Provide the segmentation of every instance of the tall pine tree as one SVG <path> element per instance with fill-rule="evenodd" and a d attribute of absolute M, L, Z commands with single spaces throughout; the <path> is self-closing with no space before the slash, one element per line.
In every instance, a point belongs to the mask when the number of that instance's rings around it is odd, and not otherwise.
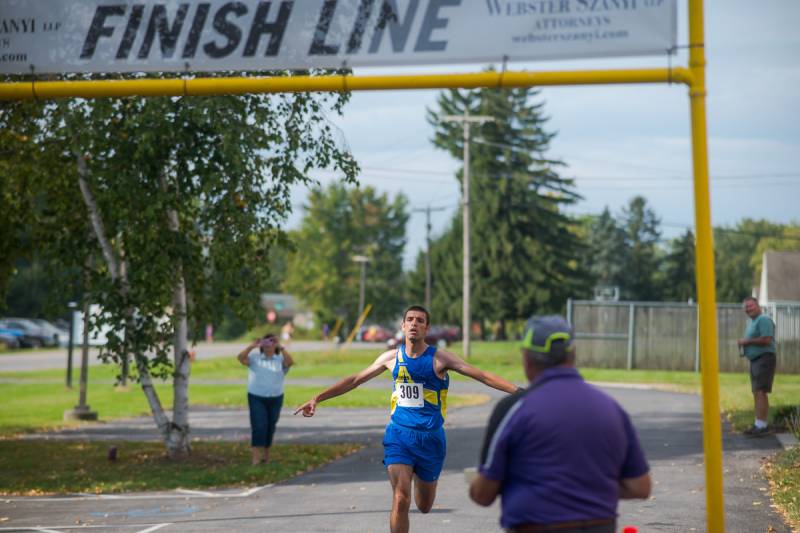
<path fill-rule="evenodd" d="M 625 234 L 606 206 L 600 216 L 593 218 L 589 224 L 586 239 L 589 250 L 588 259 L 586 267 L 590 273 L 595 287 L 621 287 L 624 283 L 624 262 L 626 254 L 625 239 Z"/>
<path fill-rule="evenodd" d="M 670 240 L 668 250 L 663 262 L 662 293 L 665 300 L 680 301 L 696 300 L 695 265 L 695 239 L 692 231 L 687 229 L 683 236 Z"/>
<path fill-rule="evenodd" d="M 489 115 L 495 120 L 473 127 L 471 151 L 471 217 L 472 312 L 474 320 L 506 320 L 526 317 L 532 313 L 552 312 L 562 309 L 567 298 L 585 290 L 586 278 L 577 261 L 583 247 L 572 226 L 573 222 L 561 210 L 579 199 L 572 180 L 563 178 L 557 173 L 564 163 L 545 157 L 553 135 L 544 129 L 543 103 L 534 103 L 539 91 L 525 88 L 508 90 L 485 89 L 468 91 L 452 90 L 440 94 L 437 109 L 428 110 L 428 119 L 435 129 L 433 144 L 461 160 L 463 152 L 463 130 L 459 123 L 439 121 L 440 115 Z M 461 275 L 460 246 L 455 250 L 456 234 L 461 235 L 461 210 L 449 231 L 434 243 L 432 251 L 434 302 L 446 301 L 448 310 L 461 306 Z M 447 248 L 448 258 L 437 252 L 438 248 Z M 461 181 L 464 173 L 462 168 L 456 177 Z"/>
<path fill-rule="evenodd" d="M 646 301 L 660 300 L 660 291 L 656 281 L 656 275 L 658 268 L 658 250 L 657 245 L 660 239 L 660 220 L 652 209 L 648 206 L 645 198 L 641 196 L 635 196 L 629 202 L 627 207 L 623 208 L 622 223 L 624 229 L 626 250 L 623 292 L 624 298 Z"/>

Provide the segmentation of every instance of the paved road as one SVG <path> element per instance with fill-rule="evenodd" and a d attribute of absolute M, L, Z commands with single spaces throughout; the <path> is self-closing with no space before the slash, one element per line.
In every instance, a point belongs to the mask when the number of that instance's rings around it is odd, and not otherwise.
<path fill-rule="evenodd" d="M 186 532 L 202 531 L 341 532 L 386 532 L 391 493 L 382 464 L 381 434 L 388 417 L 385 410 L 372 409 L 350 410 L 323 407 L 314 418 L 293 417 L 286 409 L 282 414 L 277 437 L 279 442 L 363 442 L 368 445 L 360 452 L 316 471 L 276 485 L 202 494 L 182 492 L 128 494 L 124 496 L 76 496 L 65 498 L 11 498 L 0 501 L 1 530 L 68 531 L 91 524 L 93 531 Z M 620 525 L 636 525 L 644 532 L 705 531 L 705 504 L 700 409 L 697 396 L 642 389 L 605 387 L 631 414 L 649 458 L 655 482 L 653 497 L 645 502 L 623 502 L 620 507 Z M 475 464 L 491 404 L 450 410 L 447 425 L 448 453 L 435 507 L 429 515 L 411 514 L 412 531 L 434 532 L 498 532 L 499 507 L 481 508 L 468 501 L 462 470 Z M 773 436 L 753 440 L 726 431 L 724 436 L 725 504 L 728 533 L 791 532 L 771 507 L 766 483 L 759 470 L 761 459 L 780 450 L 780 444 Z M 194 436 L 245 439 L 249 433 L 246 411 L 217 409 L 192 412 Z M 48 435 L 52 438 L 128 439 L 153 437 L 152 421 L 137 419 Z M 495 400 L 499 395 L 475 384 L 456 382 L 454 392 L 489 392 Z"/>
<path fill-rule="evenodd" d="M 67 369 L 67 352 L 66 348 L 47 350 L 28 350 L 13 354 L 0 355 L 0 372 L 9 372 L 35 370 L 60 369 Z M 240 343 L 219 342 L 217 343 L 199 343 L 195 348 L 198 359 L 206 359 L 233 356 L 243 349 L 244 345 Z M 332 350 L 337 347 L 334 343 L 318 341 L 293 341 L 290 346 L 291 350 L 296 352 Z M 356 342 L 352 344 L 353 349 L 374 348 L 376 356 L 384 346 L 378 343 L 364 343 Z M 102 364 L 95 347 L 90 350 L 89 365 L 95 365 Z M 73 362 L 74 368 L 79 369 L 81 354 L 80 348 L 76 347 L 73 352 Z"/>

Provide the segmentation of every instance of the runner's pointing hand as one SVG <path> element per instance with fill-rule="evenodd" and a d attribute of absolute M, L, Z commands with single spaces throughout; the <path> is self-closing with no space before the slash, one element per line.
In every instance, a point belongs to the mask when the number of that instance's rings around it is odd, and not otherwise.
<path fill-rule="evenodd" d="M 297 409 L 294 413 L 295 416 L 302 411 L 303 417 L 311 417 L 315 414 L 315 410 L 317 402 L 315 399 L 311 399 Z"/>

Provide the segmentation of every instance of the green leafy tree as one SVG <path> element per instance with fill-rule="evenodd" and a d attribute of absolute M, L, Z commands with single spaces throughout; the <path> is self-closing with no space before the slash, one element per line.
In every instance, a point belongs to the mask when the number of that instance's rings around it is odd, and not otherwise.
<path fill-rule="evenodd" d="M 760 280 L 761 272 L 763 264 L 763 254 L 768 251 L 776 251 L 795 252 L 800 251 L 800 225 L 793 223 L 794 224 L 782 225 L 777 229 L 774 235 L 766 236 L 760 238 L 749 263 L 753 269 L 756 281 Z"/>
<path fill-rule="evenodd" d="M 714 228 L 715 263 L 717 286 L 717 299 L 721 302 L 741 302 L 743 298 L 752 294 L 753 288 L 758 282 L 755 265 L 753 261 L 757 256 L 759 265 L 762 257 L 756 251 L 760 241 L 765 238 L 781 235 L 781 225 L 764 220 L 756 220 L 745 218 L 731 228 L 725 226 Z"/>
<path fill-rule="evenodd" d="M 634 196 L 622 211 L 621 222 L 625 235 L 625 251 L 624 262 L 625 266 L 623 290 L 623 296 L 630 299 L 646 301 L 652 301 L 659 300 L 661 296 L 656 277 L 659 262 L 658 253 L 658 243 L 660 239 L 660 221 L 653 210 L 648 206 L 645 198 L 641 196 Z"/>
<path fill-rule="evenodd" d="M 405 226 L 408 219 L 406 198 L 401 194 L 392 199 L 385 194 L 378 194 L 373 187 L 355 188 L 333 183 L 329 187 L 316 189 L 311 192 L 300 227 L 292 236 L 296 250 L 288 259 L 284 289 L 300 298 L 315 314 L 321 322 L 331 322 L 340 317 L 352 326 L 357 318 L 360 283 L 360 265 L 352 260 L 353 255 L 365 255 L 368 259 L 365 289 L 365 302 L 373 305 L 369 320 L 386 321 L 398 316 L 404 303 L 402 257 L 405 241 Z"/>
<path fill-rule="evenodd" d="M 687 230 L 682 236 L 669 241 L 668 249 L 663 261 L 663 270 L 660 280 L 663 298 L 667 300 L 680 301 L 696 300 L 695 265 L 695 240 L 692 230 Z"/>
<path fill-rule="evenodd" d="M 63 100 L 39 104 L 23 118 L 36 117 L 34 170 L 29 176 L 12 171 L 15 186 L 33 180 L 24 199 L 36 207 L 32 234 L 47 237 L 38 241 L 43 255 L 53 262 L 83 270 L 92 302 L 99 303 L 104 313 L 93 318 L 95 327 L 104 324 L 113 328 L 103 355 L 123 365 L 132 355 L 141 385 L 171 457 L 183 455 L 189 450 L 188 397 L 190 335 L 200 336 L 203 324 L 215 321 L 226 306 L 245 316 L 257 309 L 259 296 L 269 277 L 269 249 L 287 241 L 279 228 L 290 208 L 289 186 L 306 181 L 311 168 L 334 167 L 353 180 L 357 168 L 350 154 L 338 147 L 325 112 L 340 112 L 348 96 L 294 94 L 215 97 Z M 173 380 L 173 417 L 169 419 L 154 388 L 152 377 L 169 377 Z M 12 114 L 3 118 L 15 125 L 25 121 Z"/>
<path fill-rule="evenodd" d="M 434 144 L 460 160 L 463 153 L 463 130 L 461 124 L 438 120 L 442 115 L 489 115 L 494 120 L 473 128 L 471 151 L 471 221 L 472 309 L 475 320 L 509 320 L 528 316 L 532 313 L 560 310 L 568 297 L 585 290 L 586 277 L 579 267 L 578 258 L 583 250 L 580 240 L 573 230 L 573 221 L 561 211 L 579 199 L 572 181 L 561 177 L 558 172 L 563 163 L 545 156 L 553 135 L 545 130 L 544 104 L 534 102 L 539 93 L 534 89 L 482 90 L 450 90 L 440 94 L 437 108 L 428 110 L 428 120 L 434 127 Z M 461 289 L 460 245 L 456 248 L 461 212 L 458 211 L 448 236 L 443 236 L 434 247 L 445 246 L 448 257 L 442 262 L 443 252 L 432 252 L 435 293 L 434 302 L 446 298 L 448 309 L 460 307 L 462 298 Z M 461 182 L 463 169 L 456 176 Z"/>

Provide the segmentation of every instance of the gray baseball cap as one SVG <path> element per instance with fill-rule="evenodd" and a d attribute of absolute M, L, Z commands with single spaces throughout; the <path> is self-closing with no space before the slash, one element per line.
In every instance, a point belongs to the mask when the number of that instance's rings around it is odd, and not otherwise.
<path fill-rule="evenodd" d="M 542 363 L 557 364 L 563 361 L 566 357 L 566 353 L 573 348 L 573 342 L 574 334 L 572 326 L 560 315 L 550 315 L 546 316 L 535 316 L 529 319 L 526 324 L 525 331 L 521 347 L 531 352 L 534 358 Z M 563 341 L 558 344 L 559 349 L 553 352 L 552 347 L 553 341 Z"/>

